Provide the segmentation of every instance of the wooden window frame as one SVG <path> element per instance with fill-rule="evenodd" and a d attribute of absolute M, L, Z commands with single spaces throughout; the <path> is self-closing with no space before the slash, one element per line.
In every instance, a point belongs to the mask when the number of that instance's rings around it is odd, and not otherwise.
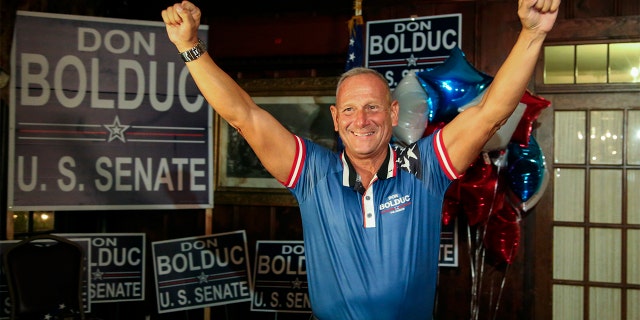
<path fill-rule="evenodd" d="M 575 110 L 579 106 L 580 110 L 591 110 L 612 107 L 608 102 L 615 100 L 617 107 L 626 106 L 633 108 L 640 108 L 640 102 L 637 98 L 640 91 L 640 84 L 592 84 L 546 85 L 543 82 L 544 61 L 541 55 L 535 74 L 535 93 L 553 101 L 551 111 L 542 114 L 537 120 L 544 125 L 538 131 L 538 143 L 551 153 L 546 155 L 548 159 L 553 159 L 553 122 L 554 110 Z M 553 183 L 550 183 L 534 213 L 530 218 L 532 227 L 524 230 L 525 243 L 531 243 L 531 246 L 525 246 L 525 254 L 529 259 L 524 273 L 533 274 L 533 279 L 527 280 L 533 292 L 531 304 L 531 319 L 551 319 L 553 310 L 552 302 L 553 280 Z M 546 39 L 546 45 L 628 42 L 636 42 L 640 40 L 640 16 L 622 16 L 622 17 L 558 20 L 553 30 Z M 590 282 L 586 279 L 579 284 L 588 286 Z M 586 164 L 587 170 L 596 166 Z M 598 226 L 587 223 L 586 228 Z M 571 223 L 561 223 L 560 225 L 571 225 Z M 554 166 L 551 160 L 550 166 Z M 588 311 L 584 315 L 588 317 Z"/>

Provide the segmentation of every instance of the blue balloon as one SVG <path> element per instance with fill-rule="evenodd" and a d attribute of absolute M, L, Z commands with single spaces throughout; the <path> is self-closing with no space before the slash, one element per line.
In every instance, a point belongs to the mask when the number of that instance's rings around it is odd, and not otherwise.
<path fill-rule="evenodd" d="M 430 97 L 440 97 L 433 104 L 434 110 L 430 110 L 429 121 L 434 123 L 439 122 L 449 122 L 459 113 L 458 109 L 471 101 L 475 98 L 489 86 L 493 79 L 493 77 L 479 71 L 470 64 L 466 59 L 464 54 L 458 47 L 454 47 L 451 51 L 450 56 L 441 64 L 435 67 L 416 73 L 422 82 L 424 88 Z"/>
<path fill-rule="evenodd" d="M 539 192 L 544 181 L 546 169 L 544 156 L 540 147 L 536 140 L 530 135 L 530 141 L 528 146 L 524 147 L 517 143 L 509 143 L 507 147 L 508 151 L 507 158 L 507 164 L 510 188 L 522 203 L 526 202 Z"/>
<path fill-rule="evenodd" d="M 430 123 L 434 123 L 434 119 L 436 119 L 436 112 L 439 108 L 440 102 L 440 98 L 441 94 L 431 85 L 421 78 L 419 77 L 419 73 L 416 73 L 418 81 L 423 89 L 426 93 L 428 98 L 427 101 L 428 110 L 427 119 Z"/>

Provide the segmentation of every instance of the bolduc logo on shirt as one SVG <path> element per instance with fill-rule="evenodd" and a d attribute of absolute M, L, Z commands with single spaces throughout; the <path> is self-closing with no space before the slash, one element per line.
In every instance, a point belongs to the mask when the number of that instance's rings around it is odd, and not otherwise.
<path fill-rule="evenodd" d="M 398 194 L 394 194 L 389 196 L 387 201 L 379 205 L 379 209 L 381 214 L 394 214 L 405 210 L 405 208 L 411 204 L 411 199 L 410 195 L 406 195 L 402 196 Z"/>

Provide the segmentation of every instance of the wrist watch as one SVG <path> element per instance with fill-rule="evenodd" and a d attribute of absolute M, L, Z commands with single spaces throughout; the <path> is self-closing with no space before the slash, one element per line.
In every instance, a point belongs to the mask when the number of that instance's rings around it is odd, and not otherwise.
<path fill-rule="evenodd" d="M 197 43 L 194 47 L 183 52 L 180 52 L 179 54 L 184 62 L 189 62 L 197 59 L 201 56 L 207 51 L 205 43 L 200 39 L 199 38 Z"/>

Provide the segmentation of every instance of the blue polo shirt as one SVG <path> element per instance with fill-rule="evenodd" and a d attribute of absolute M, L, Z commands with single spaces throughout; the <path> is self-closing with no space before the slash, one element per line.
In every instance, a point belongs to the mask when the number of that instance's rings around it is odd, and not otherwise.
<path fill-rule="evenodd" d="M 312 142 L 295 136 L 298 144 L 297 156 L 288 181 L 283 182 L 296 197 L 301 210 L 310 298 L 314 315 L 321 320 L 334 319 L 377 319 L 432 319 L 437 278 L 442 202 L 448 186 L 458 175 L 452 167 L 442 141 L 440 130 L 403 149 L 390 144 L 388 157 L 368 188 L 363 188 L 346 154 L 335 153 Z"/>

